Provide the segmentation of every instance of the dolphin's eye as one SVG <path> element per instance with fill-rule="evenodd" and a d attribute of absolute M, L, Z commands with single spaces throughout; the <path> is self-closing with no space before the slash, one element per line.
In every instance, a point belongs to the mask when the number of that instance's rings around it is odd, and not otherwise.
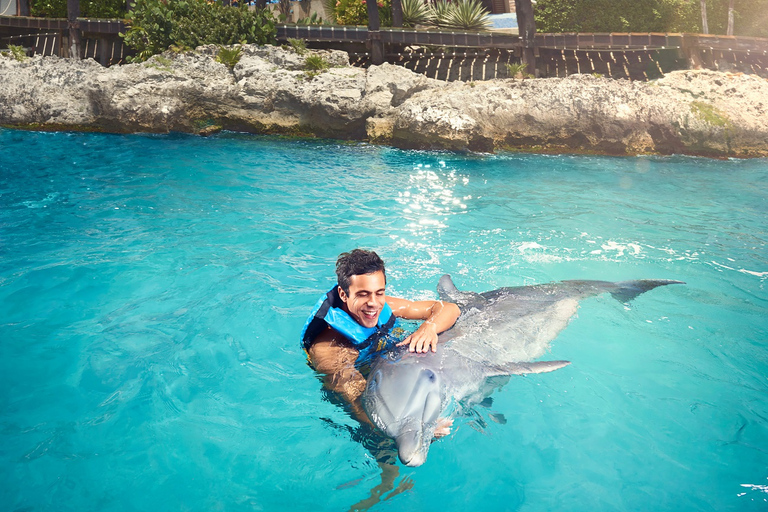
<path fill-rule="evenodd" d="M 434 372 L 431 370 L 427 369 L 423 370 L 423 371 L 425 375 L 429 380 L 430 382 L 434 382 L 436 380 L 436 376 Z"/>

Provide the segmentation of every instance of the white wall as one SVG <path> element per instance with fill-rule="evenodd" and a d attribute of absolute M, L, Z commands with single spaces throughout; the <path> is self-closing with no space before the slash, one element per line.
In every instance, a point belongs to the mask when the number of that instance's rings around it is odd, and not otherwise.
<path fill-rule="evenodd" d="M 16 0 L 0 0 L 0 15 L 5 16 L 15 16 L 17 13 L 17 4 Z"/>

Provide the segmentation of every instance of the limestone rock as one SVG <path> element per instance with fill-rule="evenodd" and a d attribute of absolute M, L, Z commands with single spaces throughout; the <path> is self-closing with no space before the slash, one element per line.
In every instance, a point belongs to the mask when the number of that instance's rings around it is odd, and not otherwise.
<path fill-rule="evenodd" d="M 104 68 L 91 60 L 75 61 L 53 57 L 36 57 L 20 62 L 0 56 L 0 124 L 8 126 L 95 130 L 115 132 L 158 132 L 179 131 L 209 135 L 224 129 L 261 133 L 289 133 L 349 139 L 362 139 L 404 147 L 488 151 L 507 148 L 540 151 L 596 152 L 613 154 L 678 153 L 718 156 L 768 156 L 768 80 L 752 75 L 704 71 L 677 71 L 649 83 L 576 75 L 562 79 L 515 80 L 507 79 L 464 83 L 433 80 L 398 66 L 386 64 L 363 69 L 350 66 L 345 52 L 315 50 L 302 55 L 287 47 L 244 45 L 239 62 L 232 69 L 216 60 L 218 46 L 206 46 L 190 52 L 167 52 L 142 63 Z M 306 57 L 312 54 L 321 57 L 332 66 L 321 71 L 306 70 Z"/>

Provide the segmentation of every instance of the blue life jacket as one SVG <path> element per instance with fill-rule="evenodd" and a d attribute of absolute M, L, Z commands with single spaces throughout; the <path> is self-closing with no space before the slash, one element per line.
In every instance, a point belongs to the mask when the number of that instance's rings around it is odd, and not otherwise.
<path fill-rule="evenodd" d="M 367 328 L 361 325 L 342 309 L 342 301 L 338 293 L 338 286 L 334 286 L 331 290 L 321 297 L 314 307 L 302 330 L 301 339 L 302 349 L 308 350 L 315 338 L 329 326 L 340 333 L 359 351 L 358 360 L 366 359 L 376 352 L 385 348 L 388 343 L 388 335 L 394 326 L 396 319 L 389 305 L 385 303 L 378 319 L 376 327 Z"/>

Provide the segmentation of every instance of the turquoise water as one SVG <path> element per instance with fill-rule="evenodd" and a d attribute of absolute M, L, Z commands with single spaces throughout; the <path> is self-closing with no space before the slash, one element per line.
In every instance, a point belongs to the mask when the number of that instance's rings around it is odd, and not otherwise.
<path fill-rule="evenodd" d="M 42 133 L 0 130 L 0 505 L 8 511 L 346 510 L 370 496 L 381 474 L 344 410 L 327 398 L 298 348 L 297 337 L 310 307 L 331 284 L 337 253 L 358 246 L 376 249 L 387 262 L 390 293 L 412 299 L 434 298 L 437 279 L 447 271 L 459 287 L 477 291 L 565 279 L 678 278 L 688 285 L 663 287 L 641 296 L 628 308 L 607 296 L 587 300 L 544 358 L 572 360 L 571 366 L 552 373 L 514 378 L 472 417 L 458 419 L 452 435 L 434 444 L 424 467 L 398 469 L 395 488 L 374 510 L 754 511 L 768 509 L 768 292 L 767 161 L 519 155 L 471 156 L 319 141 L 292 141 L 225 134 L 213 138 Z"/>

